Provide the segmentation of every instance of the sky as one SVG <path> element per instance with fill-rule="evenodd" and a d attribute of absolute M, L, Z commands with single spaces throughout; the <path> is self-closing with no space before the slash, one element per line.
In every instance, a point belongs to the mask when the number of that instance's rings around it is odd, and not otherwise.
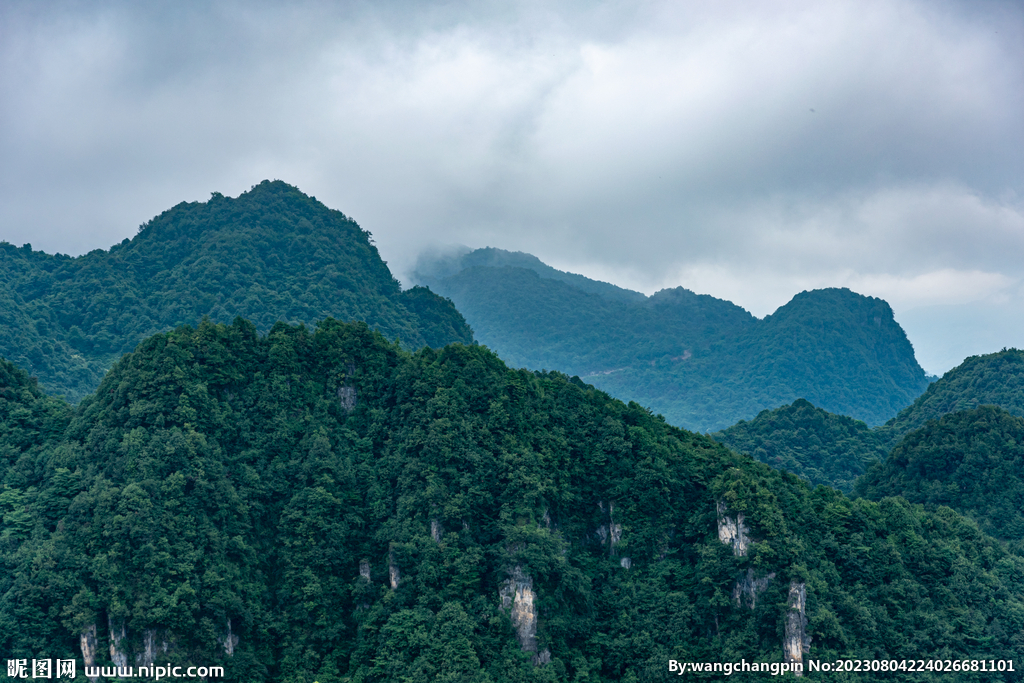
<path fill-rule="evenodd" d="M 927 371 L 940 375 L 969 355 L 1024 345 L 1024 2 L 887 0 L 607 2 L 394 2 L 48 2 L 0 0 L 0 240 L 75 256 L 134 236 L 141 224 L 180 201 L 204 201 L 215 191 L 234 197 L 264 179 L 282 179 L 360 222 L 403 282 L 424 249 L 489 246 L 528 252 L 556 267 L 649 293 L 676 285 L 734 301 L 758 316 L 768 315 L 801 290 L 838 286 L 889 301 Z"/>

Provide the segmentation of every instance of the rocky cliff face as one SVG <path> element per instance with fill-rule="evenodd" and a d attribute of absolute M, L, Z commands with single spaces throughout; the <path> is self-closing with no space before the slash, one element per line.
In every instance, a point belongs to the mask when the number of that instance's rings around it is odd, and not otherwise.
<path fill-rule="evenodd" d="M 233 656 L 234 652 L 238 645 L 240 640 L 239 636 L 233 633 L 231 619 L 229 618 L 226 622 L 226 632 L 222 641 L 225 652 L 229 657 Z"/>
<path fill-rule="evenodd" d="M 95 666 L 98 643 L 97 624 L 90 624 L 80 635 L 80 645 L 84 661 L 84 666 L 88 668 Z M 95 683 L 99 678 L 90 678 L 89 680 Z"/>
<path fill-rule="evenodd" d="M 811 639 L 807 632 L 806 601 L 806 587 L 804 583 L 794 580 L 790 582 L 785 631 L 783 642 L 784 661 L 788 663 L 802 663 L 804 654 L 808 654 Z M 718 501 L 717 506 L 717 526 L 719 541 L 732 547 L 734 555 L 741 557 L 746 555 L 750 542 L 749 529 L 745 523 L 743 512 L 731 515 L 724 501 Z M 732 591 L 732 598 L 736 607 L 756 608 L 758 595 L 766 590 L 771 582 L 776 578 L 776 573 L 772 572 L 762 576 L 754 568 L 749 568 L 744 575 L 736 581 Z M 795 675 L 802 676 L 798 670 Z"/>
<path fill-rule="evenodd" d="M 754 569 L 748 569 L 746 575 L 739 579 L 734 586 L 732 593 L 732 597 L 734 604 L 738 607 L 748 607 L 751 609 L 756 609 L 757 599 L 758 595 L 768 588 L 769 584 L 777 575 L 773 572 L 760 577 Z"/>
<path fill-rule="evenodd" d="M 542 652 L 538 652 L 537 629 L 537 613 L 534 605 L 535 597 L 532 577 L 525 573 L 520 566 L 516 566 L 509 573 L 509 577 L 502 585 L 499 591 L 502 610 L 511 610 L 510 617 L 522 650 L 533 653 L 534 664 L 543 664 L 550 661 L 550 652 L 546 649 Z"/>
<path fill-rule="evenodd" d="M 108 618 L 108 623 L 110 642 L 110 655 L 111 661 L 116 667 L 125 668 L 128 666 L 128 660 L 125 641 L 127 635 L 125 625 L 122 623 L 115 625 L 112 620 Z"/>
<path fill-rule="evenodd" d="M 622 542 L 623 526 L 615 519 L 615 502 L 598 501 L 598 507 L 603 523 L 596 529 L 595 534 L 607 548 L 609 557 L 619 557 L 619 547 Z M 620 566 L 629 569 L 632 565 L 631 557 L 623 556 L 619 560 Z"/>
<path fill-rule="evenodd" d="M 806 611 L 806 587 L 804 583 L 793 580 L 790 584 L 784 642 L 783 640 L 784 661 L 788 663 L 803 662 L 803 655 L 809 653 L 810 638 L 806 631 L 807 624 Z M 796 676 L 802 675 L 798 670 Z"/>
<path fill-rule="evenodd" d="M 139 666 L 151 667 L 156 661 L 158 654 L 167 654 L 171 649 L 165 631 L 162 636 L 156 629 L 146 629 L 143 633 L 143 649 L 136 658 Z M 237 637 L 235 643 L 237 646 Z"/>
<path fill-rule="evenodd" d="M 159 656 L 173 652 L 173 637 L 166 631 L 155 629 L 144 629 L 140 640 L 132 640 L 124 623 L 108 617 L 108 631 L 110 660 L 114 668 L 124 670 L 130 666 L 133 660 L 135 666 L 152 666 Z M 92 624 L 81 633 L 79 642 L 85 667 L 91 669 L 97 665 L 99 634 L 96 624 Z M 227 632 L 220 641 L 227 655 L 232 656 L 239 643 L 239 636 L 232 632 L 231 620 L 227 619 Z M 94 682 L 100 679 L 89 677 Z"/>
<path fill-rule="evenodd" d="M 720 542 L 732 546 L 734 555 L 741 557 L 746 555 L 750 541 L 748 528 L 745 523 L 744 515 L 741 511 L 734 515 L 730 515 L 725 501 L 719 501 L 717 505 L 718 535 Z"/>
<path fill-rule="evenodd" d="M 396 590 L 401 582 L 401 573 L 394 556 L 394 551 L 390 549 L 389 554 L 388 572 L 389 578 L 389 584 L 392 590 Z"/>

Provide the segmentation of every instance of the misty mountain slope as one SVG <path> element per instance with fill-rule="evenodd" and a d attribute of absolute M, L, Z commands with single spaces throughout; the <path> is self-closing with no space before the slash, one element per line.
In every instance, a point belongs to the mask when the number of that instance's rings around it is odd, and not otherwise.
<path fill-rule="evenodd" d="M 585 292 L 602 295 L 605 299 L 627 302 L 642 302 L 647 298 L 644 294 L 622 288 L 612 284 L 591 279 L 581 275 L 558 270 L 543 263 L 538 257 L 522 252 L 513 252 L 495 248 L 488 247 L 460 253 L 452 254 L 441 254 L 419 258 L 413 279 L 424 286 L 434 286 L 441 280 L 473 267 L 497 268 L 506 267 L 528 269 L 545 279 L 558 280 Z"/>
<path fill-rule="evenodd" d="M 667 660 L 782 664 L 785 642 L 796 659 L 1005 659 L 1024 648 L 1024 561 L 949 508 L 930 512 L 896 497 L 872 503 L 798 480 L 558 373 L 512 370 L 484 347 L 459 345 L 409 352 L 362 325 L 325 320 L 314 329 L 277 323 L 265 336 L 240 318 L 229 326 L 205 322 L 148 338 L 116 363 L 96 391 L 73 408 L 65 430 L 22 455 L 0 484 L 0 647 L 12 658 L 39 653 L 83 661 L 82 643 L 94 643 L 92 665 L 151 663 L 156 642 L 161 663 L 224 665 L 227 681 L 519 682 L 664 680 Z M 10 415 L 39 401 L 22 372 Z M 993 672 L 984 681 L 1020 680 L 1019 673 Z M 877 674 L 850 672 L 843 680 L 877 681 Z M 735 673 L 737 681 L 765 680 L 765 674 Z M 899 680 L 933 680 L 931 672 Z"/>
<path fill-rule="evenodd" d="M 411 347 L 472 341 L 471 331 L 451 303 L 420 288 L 402 292 L 365 231 L 352 220 L 281 181 L 265 181 L 234 199 L 215 193 L 208 202 L 181 203 L 142 226 L 137 236 L 111 248 L 73 258 L 0 244 L 0 354 L 39 377 L 42 386 L 75 400 L 95 388 L 107 366 L 150 334 L 207 317 L 226 323 L 239 315 L 251 320 L 264 332 L 278 321 L 311 323 L 328 316 L 349 320 L 360 320 Z"/>
<path fill-rule="evenodd" d="M 762 462 L 797 475 L 815 485 L 822 484 L 834 487 L 848 493 L 873 460 L 884 460 L 888 453 L 884 437 L 861 421 L 827 412 L 800 398 L 791 404 L 763 411 L 750 421 L 742 421 L 711 436 L 735 451 L 749 455 Z"/>
<path fill-rule="evenodd" d="M 638 362 L 648 363 L 666 357 L 681 357 L 705 339 L 716 339 L 755 320 L 746 311 L 730 303 L 681 290 L 661 293 L 636 305 L 581 290 L 563 281 L 544 278 L 531 270 L 506 266 L 498 267 L 474 266 L 446 279 L 442 290 L 471 322 L 477 340 L 495 350 L 512 365 L 543 369 L 554 369 L 587 377 L 587 381 L 609 369 L 627 367 Z"/>
<path fill-rule="evenodd" d="M 666 416 L 671 423 L 698 430 L 719 429 L 802 397 L 832 412 L 850 415 L 875 426 L 886 421 L 921 394 L 928 382 L 906 337 L 885 301 L 838 289 L 804 292 L 761 321 L 734 304 L 679 288 L 660 292 L 642 300 L 624 300 L 578 287 L 571 279 L 548 277 L 540 267 L 525 268 L 506 265 L 472 265 L 454 270 L 477 259 L 484 262 L 534 263 L 534 257 L 488 249 L 434 264 L 422 261 L 418 271 L 443 276 L 427 280 L 436 291 L 452 300 L 473 327 L 477 340 L 498 352 L 509 363 L 536 369 L 553 368 L 575 375 L 625 400 L 634 400 Z"/>

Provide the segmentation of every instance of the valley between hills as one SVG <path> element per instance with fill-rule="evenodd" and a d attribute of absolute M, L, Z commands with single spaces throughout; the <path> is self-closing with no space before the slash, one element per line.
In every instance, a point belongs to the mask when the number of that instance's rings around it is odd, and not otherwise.
<path fill-rule="evenodd" d="M 48 657 L 79 661 L 78 675 L 158 664 L 224 666 L 226 680 L 337 683 L 344 681 L 661 681 L 671 662 L 744 662 L 792 669 L 817 661 L 898 662 L 896 671 L 849 671 L 837 681 L 935 681 L 935 662 L 957 661 L 957 681 L 1020 681 L 1024 659 L 1024 352 L 1014 349 L 970 358 L 940 378 L 927 378 L 887 303 L 840 288 L 803 292 L 762 321 L 727 301 L 677 288 L 649 296 L 550 268 L 531 255 L 488 248 L 419 262 L 415 287 L 403 290 L 359 224 L 281 181 L 265 181 L 238 197 L 179 204 L 144 224 L 134 239 L 75 258 L 0 243 L 0 645 L 10 659 Z M 764 674 L 738 672 L 738 680 L 761 680 Z"/>

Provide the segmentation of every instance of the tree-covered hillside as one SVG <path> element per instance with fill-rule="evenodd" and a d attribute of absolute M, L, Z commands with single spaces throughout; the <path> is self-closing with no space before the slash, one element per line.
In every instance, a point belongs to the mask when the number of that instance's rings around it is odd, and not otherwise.
<path fill-rule="evenodd" d="M 410 353 L 361 325 L 323 321 L 315 331 L 278 324 L 261 337 L 252 323 L 239 320 L 229 326 L 204 323 L 151 337 L 114 365 L 95 394 L 78 404 L 59 439 L 36 427 L 30 446 L 3 449 L 4 524 L 0 539 L 0 647 L 11 657 L 84 657 L 82 646 L 93 653 L 92 665 L 161 663 L 219 665 L 236 681 L 663 681 L 668 661 L 782 664 L 784 659 L 1008 659 L 1024 651 L 1024 561 L 947 507 L 930 513 L 899 498 L 856 502 L 827 487 L 814 488 L 701 436 L 674 428 L 633 402 L 628 405 L 563 374 L 511 370 L 484 347 L 456 345 Z M 32 425 L 60 425 L 61 413 L 44 406 L 24 376 L 16 376 L 7 412 Z M 963 681 L 1020 680 L 1016 672 L 959 674 Z M 933 681 L 935 673 L 888 675 L 896 681 Z M 841 680 L 878 681 L 879 673 L 849 673 Z M 737 680 L 765 680 L 760 673 L 733 675 Z"/>
<path fill-rule="evenodd" d="M 7 466 L 25 456 L 31 461 L 44 445 L 62 437 L 71 413 L 70 406 L 62 400 L 51 397 L 42 392 L 28 374 L 8 361 L 0 359 L 0 479 L 6 471 Z"/>
<path fill-rule="evenodd" d="M 923 426 L 930 420 L 937 419 L 949 413 L 971 409 L 983 405 L 997 405 L 1015 416 L 1024 416 L 1024 351 L 1013 348 L 996 353 L 970 357 L 929 386 L 927 390 L 911 404 L 885 425 L 884 431 L 891 445 L 895 445 L 904 435 Z"/>
<path fill-rule="evenodd" d="M 974 518 L 985 531 L 1001 539 L 1017 542 L 1018 551 L 1024 550 L 1024 420 L 996 406 L 982 406 L 977 408 L 950 413 L 906 435 L 884 462 L 876 464 L 857 482 L 856 493 L 874 500 L 899 494 L 913 503 L 921 503 L 931 508 L 946 505 Z"/>
<path fill-rule="evenodd" d="M 750 455 L 762 462 L 797 475 L 814 485 L 823 484 L 850 493 L 854 484 L 872 462 L 885 459 L 887 455 L 884 438 L 875 430 L 870 429 L 865 423 L 846 416 L 836 415 L 816 407 L 806 400 L 800 399 L 777 409 L 763 411 L 751 421 L 742 421 L 711 436 L 737 452 Z"/>
<path fill-rule="evenodd" d="M 802 397 L 832 412 L 849 415 L 873 425 L 884 423 L 921 394 L 928 382 L 907 339 L 885 301 L 838 289 L 804 292 L 761 321 L 732 303 L 678 288 L 648 297 L 549 268 L 532 256 L 486 249 L 455 258 L 427 260 L 419 265 L 420 280 L 453 301 L 473 327 L 477 340 L 498 352 L 509 364 L 537 369 L 554 368 L 575 375 L 624 400 L 635 400 L 666 416 L 671 423 L 701 431 L 719 429 Z"/>
<path fill-rule="evenodd" d="M 477 340 L 499 353 L 510 365 L 535 369 L 556 369 L 576 374 L 597 385 L 605 376 L 624 371 L 639 363 L 648 366 L 666 358 L 680 362 L 706 339 L 720 339 L 756 321 L 749 313 L 730 303 L 680 289 L 666 290 L 637 305 L 586 292 L 558 280 L 542 278 L 530 269 L 507 267 L 472 267 L 445 281 L 443 292 L 473 324 Z"/>
<path fill-rule="evenodd" d="M 890 450 L 909 433 L 942 416 L 986 404 L 996 405 L 1017 416 L 1024 416 L 1024 352 L 1012 348 L 998 353 L 971 357 L 936 381 L 913 403 L 886 424 L 870 430 L 848 417 L 832 414 L 802 401 L 763 412 L 749 422 L 743 421 L 714 435 L 716 439 L 743 453 L 749 454 L 764 462 L 790 471 L 814 483 L 821 483 L 849 491 L 854 481 L 872 459 L 885 460 Z M 888 494 L 896 495 L 897 489 L 887 489 Z"/>
<path fill-rule="evenodd" d="M 328 316 L 362 321 L 413 348 L 472 341 L 472 332 L 451 303 L 419 287 L 403 293 L 366 233 L 351 219 L 280 181 L 266 181 L 234 199 L 215 193 L 207 203 L 181 203 L 142 226 L 137 236 L 107 250 L 96 250 L 78 258 L 52 255 L 0 242 L 0 355 L 28 370 L 49 391 L 76 400 L 94 389 L 110 364 L 148 335 L 183 324 L 195 324 L 205 316 L 226 323 L 241 314 L 265 332 L 277 321 L 310 323 Z"/>

